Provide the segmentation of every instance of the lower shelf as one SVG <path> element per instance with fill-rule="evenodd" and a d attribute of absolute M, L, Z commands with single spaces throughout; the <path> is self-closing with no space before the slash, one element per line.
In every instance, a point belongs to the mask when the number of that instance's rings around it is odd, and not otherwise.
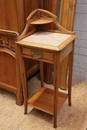
<path fill-rule="evenodd" d="M 35 108 L 36 108 L 52 115 L 53 115 L 54 103 L 54 91 L 51 89 L 44 87 L 42 87 L 35 95 L 28 100 L 28 104 L 34 107 Z M 67 94 L 59 92 L 58 93 L 58 110 L 59 110 L 65 101 L 67 97 Z"/>

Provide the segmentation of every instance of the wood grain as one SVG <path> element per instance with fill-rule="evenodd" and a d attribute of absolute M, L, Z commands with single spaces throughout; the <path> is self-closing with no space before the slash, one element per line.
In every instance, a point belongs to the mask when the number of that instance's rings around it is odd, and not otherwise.
<path fill-rule="evenodd" d="M 52 99 L 54 99 L 53 95 L 54 91 L 45 87 L 41 88 L 30 100 L 28 100 L 29 105 L 30 105 L 38 109 L 48 113 L 52 115 L 54 115 L 54 111 L 53 113 L 54 107 L 53 109 L 54 104 L 54 100 Z M 59 99 L 57 96 L 58 100 L 58 104 L 57 102 L 58 110 L 59 110 L 65 101 L 67 97 L 67 94 L 62 94 L 60 91 L 59 94 Z"/>
<path fill-rule="evenodd" d="M 75 10 L 76 4 L 76 0 L 63 0 L 61 1 L 60 14 L 60 21 L 59 19 L 61 26 L 62 26 L 67 29 L 69 30 L 73 30 L 74 20 Z M 69 57 L 67 56 L 60 64 L 60 69 L 61 67 L 60 72 L 60 85 L 59 85 L 61 89 L 66 89 L 67 85 L 67 81 L 66 83 L 67 79 L 66 81 L 67 77 L 68 63 L 68 61 Z"/>

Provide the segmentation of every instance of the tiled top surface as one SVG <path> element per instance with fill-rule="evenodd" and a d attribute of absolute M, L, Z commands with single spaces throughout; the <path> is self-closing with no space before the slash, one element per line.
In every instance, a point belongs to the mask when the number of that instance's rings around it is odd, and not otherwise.
<path fill-rule="evenodd" d="M 70 37 L 72 35 L 64 34 L 57 33 L 47 32 L 39 32 L 35 33 L 27 37 L 20 41 L 29 42 L 41 44 L 47 45 L 50 46 L 56 46 L 54 47 L 58 46 Z"/>

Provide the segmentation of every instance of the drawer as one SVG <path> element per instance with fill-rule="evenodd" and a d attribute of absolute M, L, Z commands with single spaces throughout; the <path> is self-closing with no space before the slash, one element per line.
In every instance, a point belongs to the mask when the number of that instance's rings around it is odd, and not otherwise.
<path fill-rule="evenodd" d="M 54 62 L 54 53 L 52 52 L 48 52 L 35 49 L 25 48 L 27 47 L 22 47 L 22 53 L 23 57 L 25 57 L 33 59 L 38 60 L 45 62 L 52 63 Z"/>

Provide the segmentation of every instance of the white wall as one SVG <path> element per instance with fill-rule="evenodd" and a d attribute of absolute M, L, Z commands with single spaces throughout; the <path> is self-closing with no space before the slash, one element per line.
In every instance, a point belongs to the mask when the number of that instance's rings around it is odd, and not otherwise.
<path fill-rule="evenodd" d="M 87 0 L 77 0 L 76 10 L 75 15 L 74 30 L 76 32 L 77 36 L 76 40 L 75 41 L 75 46 L 74 63 L 73 72 L 73 76 L 76 77 L 83 79 L 87 79 Z"/>

